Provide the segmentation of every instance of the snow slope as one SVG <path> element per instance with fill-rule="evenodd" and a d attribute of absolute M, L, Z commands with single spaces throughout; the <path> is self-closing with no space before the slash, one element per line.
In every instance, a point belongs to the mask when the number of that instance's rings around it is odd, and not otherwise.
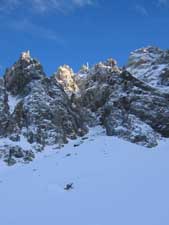
<path fill-rule="evenodd" d="M 15 108 L 19 102 L 20 100 L 17 96 L 13 96 L 9 94 L 8 95 L 8 102 L 10 113 L 13 113 L 15 109 Z"/>
<path fill-rule="evenodd" d="M 168 161 L 169 155 L 168 147 L 169 143 L 164 140 L 155 149 L 147 149 L 141 146 L 135 145 L 116 138 L 106 136 L 102 130 L 98 128 L 97 132 L 93 130 L 87 135 L 89 139 L 72 141 L 60 150 L 53 150 L 49 149 L 39 154 L 33 162 L 25 165 L 19 164 L 13 167 L 6 167 L 1 161 L 0 178 L 0 224 L 5 225 L 100 225 L 169 225 L 169 165 Z M 65 185 L 72 182 L 74 183 L 74 189 L 69 191 L 64 190 Z M 79 146 L 74 147 L 74 143 L 78 144 L 82 142 Z"/>

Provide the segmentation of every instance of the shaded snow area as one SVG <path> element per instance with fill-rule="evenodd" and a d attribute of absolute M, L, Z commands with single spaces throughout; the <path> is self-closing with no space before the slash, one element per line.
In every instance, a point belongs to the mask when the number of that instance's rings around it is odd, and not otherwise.
<path fill-rule="evenodd" d="M 0 141 L 0 148 L 3 148 L 5 146 L 9 146 L 7 145 L 12 146 L 18 146 L 24 149 L 32 149 L 33 145 L 32 143 L 31 145 L 23 135 L 20 135 L 20 141 L 13 141 L 8 138 L 1 138 Z"/>
<path fill-rule="evenodd" d="M 13 113 L 15 109 L 15 108 L 19 102 L 20 100 L 16 95 L 16 97 L 9 94 L 8 97 L 8 101 L 9 109 L 10 113 Z"/>
<path fill-rule="evenodd" d="M 56 150 L 47 149 L 43 153 L 39 153 L 34 161 L 29 164 L 18 164 L 13 167 L 8 167 L 1 163 L 0 174 L 0 224 L 5 225 L 105 225 L 169 225 L 169 196 L 168 192 L 169 188 L 169 158 L 168 141 L 163 140 L 159 146 L 153 149 L 149 149 L 126 142 L 120 139 L 106 136 L 103 131 L 98 128 L 97 132 L 91 131 L 85 138 L 71 141 L 62 150 Z M 66 190 L 63 188 L 68 184 L 72 184 L 72 189 Z"/>

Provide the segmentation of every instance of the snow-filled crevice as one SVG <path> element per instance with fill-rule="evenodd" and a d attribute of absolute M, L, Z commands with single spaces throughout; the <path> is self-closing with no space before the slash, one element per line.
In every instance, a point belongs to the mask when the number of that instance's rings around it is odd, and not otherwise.
<path fill-rule="evenodd" d="M 15 108 L 19 102 L 21 100 L 17 97 L 19 96 L 13 96 L 9 94 L 8 97 L 8 102 L 9 110 L 11 114 L 14 112 Z"/>

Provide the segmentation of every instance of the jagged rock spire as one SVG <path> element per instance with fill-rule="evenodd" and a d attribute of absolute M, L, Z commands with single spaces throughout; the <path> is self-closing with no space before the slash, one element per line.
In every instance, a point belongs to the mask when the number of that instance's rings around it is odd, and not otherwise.
<path fill-rule="evenodd" d="M 27 84 L 32 81 L 35 80 L 41 79 L 45 77 L 45 72 L 44 74 L 43 68 L 39 61 L 35 59 L 31 58 L 29 49 L 28 51 L 21 53 L 21 55 L 19 59 L 11 68 L 7 69 L 5 75 L 4 75 L 6 87 L 9 92 L 13 95 L 16 95 L 24 92 L 24 89 Z"/>
<path fill-rule="evenodd" d="M 69 94 L 74 93 L 78 91 L 78 87 L 75 81 L 74 74 L 73 70 L 67 65 L 62 65 L 64 66 L 60 66 L 57 71 L 54 75 L 54 76 L 58 83 L 60 83 L 63 87 L 66 93 Z"/>
<path fill-rule="evenodd" d="M 20 59 L 22 60 L 26 60 L 26 61 L 30 62 L 31 59 L 30 50 L 28 50 L 26 51 L 21 53 Z"/>

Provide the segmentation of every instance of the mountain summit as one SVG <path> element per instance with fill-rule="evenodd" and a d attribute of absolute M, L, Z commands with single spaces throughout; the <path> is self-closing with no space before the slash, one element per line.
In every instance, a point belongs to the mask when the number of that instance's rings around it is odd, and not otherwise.
<path fill-rule="evenodd" d="M 104 62 L 100 62 L 92 67 L 83 66 L 78 73 L 74 73 L 72 69 L 66 65 L 60 66 L 57 71 L 53 76 L 49 77 L 44 73 L 43 68 L 39 61 L 32 58 L 29 51 L 22 53 L 19 59 L 12 67 L 7 69 L 4 75 L 0 80 L 0 138 L 1 142 L 0 147 L 0 157 L 11 166 L 18 161 L 30 161 L 35 157 L 35 153 L 44 150 L 48 145 L 58 148 L 67 143 L 69 139 L 75 139 L 86 134 L 90 127 L 101 125 L 109 136 L 117 136 L 131 142 L 149 147 L 154 147 L 162 137 L 169 137 L 169 51 L 153 47 L 148 47 L 134 51 L 130 56 L 127 64 L 123 69 L 118 67 L 116 60 L 111 58 Z"/>

